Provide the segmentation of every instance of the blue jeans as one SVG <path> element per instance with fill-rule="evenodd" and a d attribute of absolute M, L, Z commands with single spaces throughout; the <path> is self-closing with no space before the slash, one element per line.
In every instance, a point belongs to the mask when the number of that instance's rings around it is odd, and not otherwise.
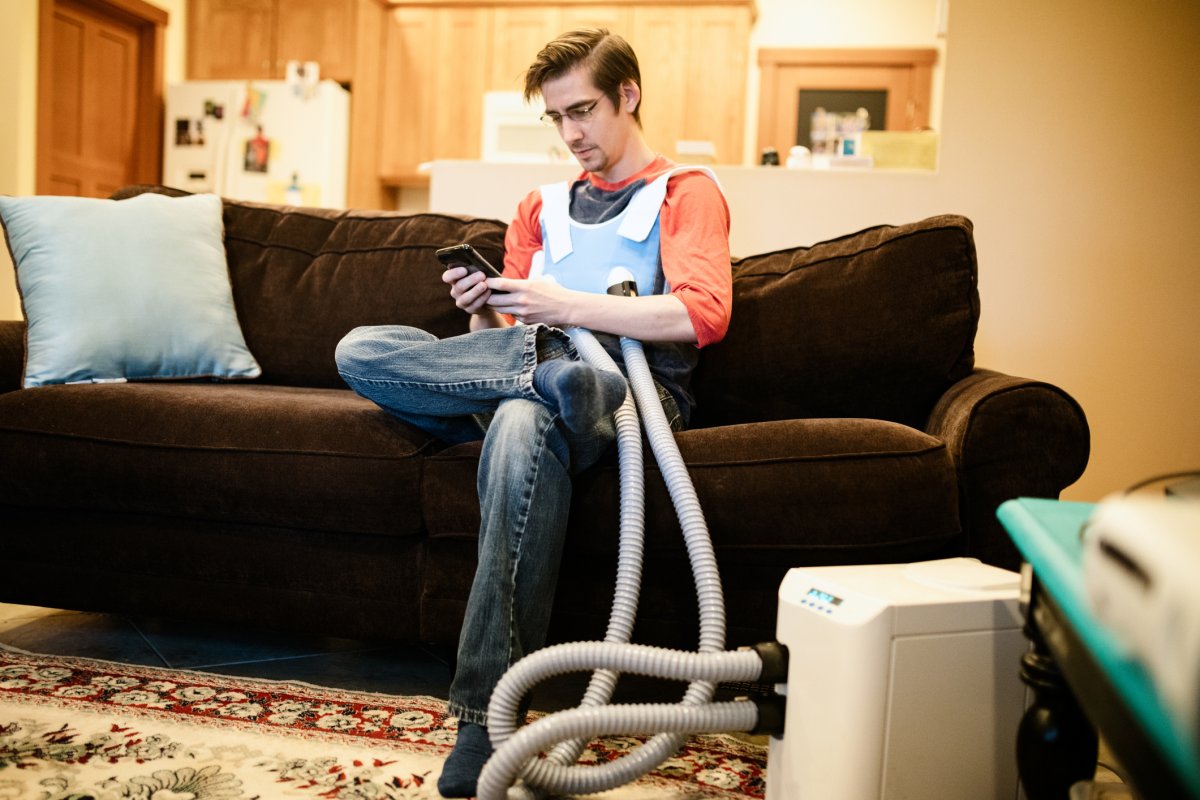
<path fill-rule="evenodd" d="M 450 690 L 450 713 L 465 721 L 486 724 L 486 709 L 496 683 L 511 664 L 544 644 L 566 531 L 571 495 L 571 476 L 593 464 L 616 438 L 613 420 L 608 416 L 582 435 L 568 431 L 533 389 L 533 372 L 538 362 L 559 357 L 578 358 L 569 338 L 558 329 L 537 325 L 483 330 L 443 340 L 416 328 L 393 326 L 355 328 L 339 343 L 335 356 L 339 371 L 349 387 L 393 414 L 449 443 L 484 439 L 477 479 L 481 511 L 477 568 L 469 597 L 459 645 L 457 668 Z"/>

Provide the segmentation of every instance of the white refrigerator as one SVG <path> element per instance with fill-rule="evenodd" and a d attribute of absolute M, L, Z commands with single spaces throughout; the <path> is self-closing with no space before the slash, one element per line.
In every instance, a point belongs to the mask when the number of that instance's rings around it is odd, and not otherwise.
<path fill-rule="evenodd" d="M 167 87 L 163 181 L 166 185 L 193 192 L 211 192 L 232 199 L 287 205 L 345 208 L 346 198 L 350 93 L 335 82 L 326 80 L 308 84 L 280 81 L 188 81 Z"/>

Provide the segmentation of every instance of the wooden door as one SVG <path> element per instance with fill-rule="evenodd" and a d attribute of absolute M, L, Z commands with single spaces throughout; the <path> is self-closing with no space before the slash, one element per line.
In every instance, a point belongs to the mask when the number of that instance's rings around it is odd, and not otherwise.
<path fill-rule="evenodd" d="M 321 77 L 349 83 L 354 73 L 354 50 L 355 14 L 354 3 L 347 0 L 287 0 L 278 4 L 277 33 L 274 72 L 277 77 L 285 77 L 287 60 L 319 62 Z"/>
<path fill-rule="evenodd" d="M 38 171 L 37 188 L 38 193 L 102 197 L 127 184 L 159 179 L 161 151 L 161 30 L 168 16 L 159 9 L 123 2 L 119 9 L 98 0 L 43 0 L 40 23 Z M 148 12 L 153 20 L 140 19 L 129 10 Z"/>
<path fill-rule="evenodd" d="M 667 6 L 637 6 L 632 9 L 632 21 L 628 40 L 638 55 L 642 81 L 642 100 L 640 113 L 643 129 L 650 146 L 660 153 L 674 157 L 677 141 L 682 138 L 685 127 L 688 58 L 687 17 L 692 9 Z M 703 138 L 698 132 L 693 138 Z"/>
<path fill-rule="evenodd" d="M 750 18 L 745 8 L 726 6 L 708 6 L 691 9 L 687 22 L 687 65 L 682 126 L 679 138 L 713 142 L 717 161 L 723 163 L 739 163 L 742 159 L 746 90 L 747 44 L 750 33 Z"/>
<path fill-rule="evenodd" d="M 439 57 L 435 47 L 436 10 L 429 8 L 413 8 L 397 7 L 389 14 L 384 52 L 384 74 L 381 100 L 379 166 L 380 174 L 392 181 L 415 177 L 417 164 L 430 157 L 429 132 L 433 125 L 429 116 L 435 109 L 433 90 L 428 77 L 435 59 Z"/>
<path fill-rule="evenodd" d="M 713 143 L 717 162 L 739 163 L 742 155 L 746 63 L 751 11 L 743 4 L 683 6 L 663 5 L 633 6 L 629 40 L 639 56 L 643 82 L 642 122 L 649 143 L 657 150 L 687 163 L 691 157 L 677 153 L 677 143 L 687 139 Z"/>
<path fill-rule="evenodd" d="M 192 79 L 266 79 L 282 75 L 282 65 L 276 71 L 276 0 L 189 0 L 188 7 L 189 24 L 188 77 Z"/>
<path fill-rule="evenodd" d="M 418 164 L 434 159 L 455 158 L 478 158 L 481 150 L 482 100 L 491 72 L 491 9 L 448 7 L 398 7 L 394 8 L 389 15 L 385 53 L 380 143 L 380 173 L 389 183 L 400 184 L 416 179 Z"/>
<path fill-rule="evenodd" d="M 491 10 L 474 8 L 438 8 L 435 32 L 438 59 L 432 78 L 435 106 L 429 111 L 433 123 L 430 159 L 465 158 L 479 158 L 482 148 L 482 134 L 483 96 L 487 88 L 492 57 L 491 36 L 492 29 Z"/>
<path fill-rule="evenodd" d="M 558 21 L 558 29 L 553 31 L 548 39 L 567 31 L 585 27 L 593 27 L 606 28 L 612 32 L 627 38 L 630 25 L 630 5 L 575 5 L 560 5 L 560 17 Z M 528 53 L 527 60 L 532 63 L 538 50 Z"/>
<path fill-rule="evenodd" d="M 493 12 L 493 32 L 491 39 L 493 49 L 488 89 L 495 91 L 522 91 L 524 87 L 524 74 L 536 55 L 545 44 L 557 34 L 559 25 L 557 9 L 536 6 L 528 7 L 498 7 Z"/>
<path fill-rule="evenodd" d="M 628 8 L 614 5 L 548 5 L 496 7 L 493 12 L 492 63 L 489 89 L 497 90 L 522 91 L 526 70 L 547 43 L 562 33 L 584 27 L 600 27 L 624 35 L 629 23 Z"/>

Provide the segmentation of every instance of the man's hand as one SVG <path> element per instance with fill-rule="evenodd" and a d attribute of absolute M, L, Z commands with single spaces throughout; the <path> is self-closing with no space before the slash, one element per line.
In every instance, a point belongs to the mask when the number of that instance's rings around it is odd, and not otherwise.
<path fill-rule="evenodd" d="M 574 291 L 551 282 L 505 278 L 488 278 L 488 284 L 492 291 L 486 307 L 528 324 L 539 323 L 561 328 L 577 326 L 621 336 L 627 336 L 645 341 L 696 342 L 696 334 L 686 308 L 680 300 L 672 295 L 654 295 L 642 297 L 624 297 L 598 293 Z"/>
<path fill-rule="evenodd" d="M 450 286 L 450 293 L 457 307 L 471 315 L 469 325 L 471 331 L 487 328 L 509 327 L 509 321 L 499 314 L 487 302 L 492 296 L 492 292 L 485 281 L 485 275 L 481 272 L 468 270 L 464 267 L 453 267 L 443 271 L 442 280 Z"/>
<path fill-rule="evenodd" d="M 442 280 L 450 286 L 450 293 L 457 307 L 470 314 L 476 314 L 485 308 L 490 291 L 484 280 L 486 276 L 481 272 L 473 272 L 464 267 L 450 267 L 442 273 Z"/>
<path fill-rule="evenodd" d="M 492 293 L 488 302 L 490 308 L 500 313 L 507 314 L 526 324 L 542 323 L 551 326 L 564 327 L 572 323 L 569 316 L 569 310 L 572 302 L 580 293 L 567 290 L 556 284 L 547 281 L 504 278 L 491 278 L 488 283 L 492 290 L 505 294 Z"/>
<path fill-rule="evenodd" d="M 508 315 L 525 324 L 540 323 L 559 328 L 577 326 L 647 341 L 696 342 L 696 336 L 686 308 L 679 299 L 671 295 L 655 295 L 644 297 L 623 297 L 569 290 L 551 282 L 508 278 L 487 278 L 481 273 L 468 274 L 464 267 L 454 267 L 443 272 L 443 280 L 449 284 L 457 306 L 472 315 L 470 323 L 471 330 L 509 326 Z"/>

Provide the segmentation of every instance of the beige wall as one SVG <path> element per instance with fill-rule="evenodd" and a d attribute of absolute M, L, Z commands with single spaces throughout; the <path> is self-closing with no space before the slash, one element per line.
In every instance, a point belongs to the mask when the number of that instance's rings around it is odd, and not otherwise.
<path fill-rule="evenodd" d="M 37 0 L 5 0 L 0 5 L 0 107 L 12 111 L 0 115 L 0 194 L 25 195 L 34 193 L 35 180 L 34 147 L 36 103 L 36 72 Z M 20 318 L 21 314 L 11 262 L 6 247 L 0 247 L 0 319 Z"/>
<path fill-rule="evenodd" d="M 0 195 L 33 195 L 36 185 L 35 164 L 38 14 L 39 0 L 0 0 L 0 109 L 11 109 L 13 113 L 0 114 Z M 167 11 L 170 16 L 167 32 L 164 70 L 166 83 L 183 80 L 185 71 L 186 0 L 146 0 Z M 21 313 L 11 262 L 6 248 L 0 246 L 0 319 L 20 319 Z"/>
<path fill-rule="evenodd" d="M 988 0 L 961 0 L 951 10 L 942 160 L 946 207 L 975 219 L 983 310 L 977 353 L 982 364 L 1055 382 L 1074 394 L 1087 413 L 1092 427 L 1093 453 L 1088 472 L 1067 497 L 1091 500 L 1160 472 L 1200 467 L 1200 270 L 1189 234 L 1200 215 L 1200 156 L 1188 143 L 1200 127 L 1200 107 L 1194 87 L 1195 44 L 1200 36 L 1200 4 L 1185 0 L 1132 5 L 1121 0 L 993 3 Z"/>

